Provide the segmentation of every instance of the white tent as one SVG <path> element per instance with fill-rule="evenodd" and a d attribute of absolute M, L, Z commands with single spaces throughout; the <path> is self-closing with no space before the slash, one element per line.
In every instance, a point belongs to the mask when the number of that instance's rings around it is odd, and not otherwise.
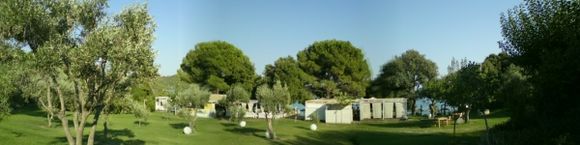
<path fill-rule="evenodd" d="M 406 115 L 406 105 L 407 101 L 406 98 L 385 98 L 381 99 L 372 98 L 368 99 L 362 99 L 358 100 L 359 106 L 360 106 L 359 110 L 360 120 L 369 119 L 379 119 L 400 118 Z"/>

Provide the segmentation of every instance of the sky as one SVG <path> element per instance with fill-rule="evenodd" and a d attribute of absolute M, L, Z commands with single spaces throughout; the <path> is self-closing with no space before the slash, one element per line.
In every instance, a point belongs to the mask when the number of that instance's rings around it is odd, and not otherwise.
<path fill-rule="evenodd" d="M 242 50 L 253 62 L 257 74 L 262 74 L 265 65 L 271 64 L 278 58 L 288 56 L 296 57 L 297 53 L 316 41 L 333 39 L 350 41 L 354 46 L 363 50 L 371 68 L 373 78 L 378 74 L 383 64 L 410 49 L 415 49 L 437 64 L 439 75 L 445 75 L 452 58 L 482 62 L 488 54 L 501 52 L 497 42 L 502 40 L 499 20 L 502 13 L 521 3 L 521 0 L 497 0 L 475 1 L 453 0 L 292 0 L 174 0 L 170 1 L 162 0 L 115 0 L 109 2 L 108 14 L 113 15 L 120 13 L 122 9 L 134 4 L 146 3 L 157 25 L 153 47 L 157 53 L 155 62 L 159 67 L 159 73 L 163 76 L 175 74 L 187 52 L 200 42 L 219 40 L 227 41 Z"/>

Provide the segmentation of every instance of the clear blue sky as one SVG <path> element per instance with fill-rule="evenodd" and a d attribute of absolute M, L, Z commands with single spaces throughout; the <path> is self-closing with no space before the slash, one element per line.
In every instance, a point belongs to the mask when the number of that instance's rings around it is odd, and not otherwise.
<path fill-rule="evenodd" d="M 457 59 L 466 58 L 480 63 L 488 54 L 501 52 L 496 42 L 502 39 L 499 22 L 500 14 L 519 4 L 521 0 L 489 0 L 483 1 L 443 0 L 436 1 L 432 0 L 373 0 L 369 1 L 353 0 L 242 0 L 238 1 L 220 0 L 184 0 L 180 1 L 150 0 L 148 4 L 150 13 L 154 18 L 158 26 L 155 35 L 154 47 L 157 52 L 156 62 L 160 67 L 159 73 L 164 76 L 175 74 L 183 58 L 190 49 L 194 48 L 195 44 L 203 41 L 220 40 L 228 41 L 241 49 L 253 61 L 257 74 L 262 74 L 265 65 L 273 63 L 277 58 L 295 54 L 315 41 L 330 39 L 347 40 L 363 50 L 370 64 L 374 77 L 378 74 L 382 65 L 394 57 L 409 49 L 416 49 L 438 65 L 440 75 L 446 74 L 446 69 L 453 57 Z M 133 3 L 142 3 L 143 1 L 117 0 L 109 2 L 109 14 L 117 14 L 123 8 Z"/>

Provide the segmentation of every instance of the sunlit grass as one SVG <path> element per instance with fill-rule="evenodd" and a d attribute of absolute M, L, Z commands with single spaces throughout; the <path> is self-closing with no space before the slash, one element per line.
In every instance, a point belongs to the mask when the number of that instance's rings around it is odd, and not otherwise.
<path fill-rule="evenodd" d="M 482 119 L 474 118 L 467 124 L 458 125 L 456 137 L 453 137 L 453 125 L 438 128 L 430 122 L 413 119 L 408 121 L 386 120 L 368 121 L 346 125 L 338 124 L 318 124 L 318 131 L 309 131 L 310 122 L 288 119 L 280 119 L 275 121 L 274 127 L 279 138 L 275 141 L 271 141 L 265 138 L 266 121 L 261 119 L 247 119 L 247 126 L 243 129 L 236 124 L 225 120 L 207 119 L 199 119 L 197 133 L 192 135 L 186 135 L 182 133 L 182 128 L 186 126 L 186 121 L 166 113 L 157 112 L 151 115 L 146 125 L 140 127 L 135 123 L 136 119 L 130 114 L 113 115 L 109 117 L 110 122 L 111 136 L 106 142 L 103 138 L 102 125 L 98 128 L 97 144 L 162 144 L 166 145 L 175 144 L 209 144 L 232 145 L 249 144 L 253 145 L 268 144 L 418 144 L 448 144 L 452 142 L 458 142 L 462 144 L 475 144 L 480 140 L 480 136 L 484 131 L 485 127 Z M 0 144 L 17 144 L 21 145 L 32 144 L 66 144 L 63 131 L 56 119 L 54 123 L 57 127 L 50 128 L 46 127 L 46 121 L 42 113 L 37 111 L 17 112 L 0 122 Z M 489 122 L 492 125 L 507 121 L 507 117 L 492 117 Z"/>

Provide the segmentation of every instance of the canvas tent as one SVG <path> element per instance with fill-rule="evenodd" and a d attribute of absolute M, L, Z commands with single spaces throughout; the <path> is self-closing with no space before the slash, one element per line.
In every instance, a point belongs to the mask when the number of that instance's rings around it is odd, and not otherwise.
<path fill-rule="evenodd" d="M 360 106 L 359 113 L 361 120 L 368 119 L 383 119 L 396 118 L 400 118 L 406 115 L 406 106 L 407 100 L 404 98 L 387 98 L 381 99 L 371 98 L 369 99 L 362 99 L 358 100 L 359 106 Z"/>

